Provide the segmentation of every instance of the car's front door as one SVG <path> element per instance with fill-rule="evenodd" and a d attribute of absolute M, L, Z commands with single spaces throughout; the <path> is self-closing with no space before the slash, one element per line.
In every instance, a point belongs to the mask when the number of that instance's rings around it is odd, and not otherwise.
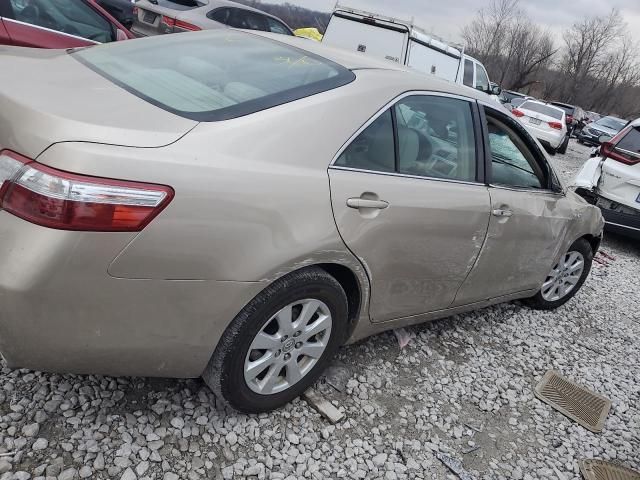
<path fill-rule="evenodd" d="M 332 204 L 338 229 L 347 246 L 364 264 L 371 281 L 370 315 L 372 320 L 378 322 L 444 309 L 450 306 L 458 289 L 471 270 L 483 244 L 489 223 L 490 199 L 478 160 L 482 145 L 474 131 L 480 120 L 475 104 L 467 99 L 441 95 L 413 94 L 400 99 L 365 126 L 340 153 L 329 170 Z"/>
<path fill-rule="evenodd" d="M 457 295 L 454 305 L 461 305 L 540 288 L 552 268 L 572 218 L 570 210 L 565 207 L 566 199 L 552 169 L 535 141 L 517 121 L 486 105 L 483 109 L 483 119 L 487 157 L 487 174 L 491 199 L 491 218 L 487 238 L 476 265 Z"/>

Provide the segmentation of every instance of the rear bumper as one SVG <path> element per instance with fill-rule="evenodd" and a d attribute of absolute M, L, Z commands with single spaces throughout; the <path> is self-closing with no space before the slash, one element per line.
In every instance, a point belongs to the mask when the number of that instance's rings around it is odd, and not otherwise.
<path fill-rule="evenodd" d="M 22 367 L 45 371 L 91 374 L 178 377 L 196 377 L 202 373 L 222 334 L 231 320 L 264 286 L 259 282 L 182 281 L 156 280 L 127 280 L 108 276 L 107 267 L 130 234 L 93 234 L 57 231 L 36 226 L 0 211 L 0 346 L 0 351 L 10 367 Z"/>
<path fill-rule="evenodd" d="M 540 142 L 544 146 L 552 149 L 556 149 L 560 147 L 563 142 L 565 138 L 565 134 L 557 134 L 550 132 L 540 130 L 533 128 L 529 128 L 529 130 Z"/>
<path fill-rule="evenodd" d="M 640 210 L 635 210 L 620 205 L 615 202 L 584 188 L 577 188 L 575 192 L 590 203 L 599 207 L 605 221 L 605 229 L 609 231 L 631 237 L 631 238 L 640 239 Z"/>

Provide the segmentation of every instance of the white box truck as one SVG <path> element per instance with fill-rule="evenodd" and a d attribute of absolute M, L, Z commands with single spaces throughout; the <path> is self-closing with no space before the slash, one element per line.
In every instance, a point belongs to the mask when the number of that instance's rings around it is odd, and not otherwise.
<path fill-rule="evenodd" d="M 382 58 L 408 66 L 424 73 L 432 74 L 444 79 L 486 92 L 491 95 L 499 95 L 499 88 L 492 88 L 485 67 L 477 60 L 465 54 L 463 48 L 450 45 L 440 39 L 426 33 L 417 28 L 412 21 L 404 21 L 338 5 L 337 4 L 328 25 L 322 41 L 329 45 Z"/>

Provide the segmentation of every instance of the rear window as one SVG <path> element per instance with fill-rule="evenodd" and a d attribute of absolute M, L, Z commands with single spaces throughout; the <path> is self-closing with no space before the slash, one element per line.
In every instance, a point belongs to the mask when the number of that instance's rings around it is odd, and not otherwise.
<path fill-rule="evenodd" d="M 303 50 L 252 34 L 228 30 L 211 30 L 194 33 L 162 36 L 76 50 L 71 55 L 93 70 L 137 96 L 161 108 L 184 117 L 199 121 L 216 121 L 239 117 L 342 86 L 356 79 L 353 72 L 328 60 Z"/>
<path fill-rule="evenodd" d="M 158 0 L 152 3 L 161 7 L 168 8 L 175 10 L 184 11 L 205 6 L 209 3 L 205 1 L 191 0 Z"/>
<path fill-rule="evenodd" d="M 567 115 L 571 115 L 572 116 L 575 109 L 575 108 L 576 107 L 559 104 L 552 103 L 552 105 L 553 105 L 564 110 L 565 111 Z"/>
<path fill-rule="evenodd" d="M 537 113 L 543 114 L 559 120 L 562 119 L 563 113 L 562 111 L 555 107 L 550 106 L 532 102 L 526 101 L 520 107 L 520 109 L 524 109 L 536 112 Z"/>

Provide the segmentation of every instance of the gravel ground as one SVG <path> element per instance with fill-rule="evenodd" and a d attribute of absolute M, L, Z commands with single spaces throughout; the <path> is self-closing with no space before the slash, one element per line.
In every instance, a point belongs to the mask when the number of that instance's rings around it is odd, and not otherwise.
<path fill-rule="evenodd" d="M 613 258 L 594 265 L 593 274 L 575 299 L 556 312 L 534 312 L 516 304 L 507 304 L 409 329 L 413 341 L 401 351 L 393 333 L 386 333 L 342 349 L 332 374 L 318 388 L 346 414 L 346 420 L 333 427 L 300 399 L 276 413 L 251 416 L 215 410 L 210 393 L 199 380 L 187 381 L 59 375 L 3 369 L 0 374 L 0 479 L 56 478 L 68 480 L 76 478 L 156 479 L 237 478 L 359 478 L 364 479 L 455 478 L 434 455 L 439 451 L 461 460 L 473 477 L 490 479 L 580 478 L 576 461 L 582 458 L 608 458 L 640 470 L 639 350 L 640 314 L 637 278 L 640 265 L 640 247 L 621 237 L 608 236 L 602 249 Z M 602 434 L 592 434 L 533 397 L 533 387 L 550 367 L 612 399 L 613 405 Z M 553 159 L 563 177 L 571 177 L 587 157 L 589 150 L 572 142 L 568 154 Z"/>

